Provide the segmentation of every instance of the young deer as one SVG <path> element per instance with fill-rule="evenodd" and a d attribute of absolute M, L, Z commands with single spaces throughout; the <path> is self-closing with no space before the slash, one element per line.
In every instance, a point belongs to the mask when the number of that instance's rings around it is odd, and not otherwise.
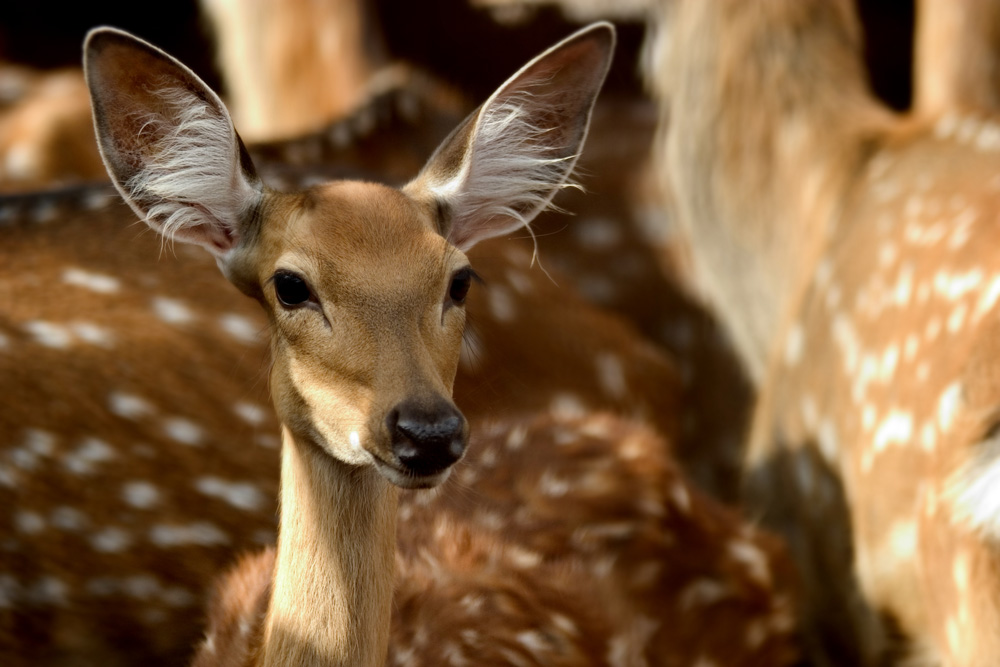
<path fill-rule="evenodd" d="M 281 525 L 276 553 L 248 561 L 223 590 L 217 629 L 202 648 L 199 664 L 383 664 L 393 629 L 393 657 L 397 662 L 524 664 L 673 664 L 677 661 L 734 664 L 785 664 L 795 658 L 790 600 L 779 589 L 785 577 L 778 548 L 679 482 L 660 440 L 640 426 L 602 415 L 574 416 L 575 407 L 499 421 L 469 446 L 466 420 L 450 400 L 463 333 L 465 299 L 475 275 L 464 252 L 483 239 L 525 226 L 565 182 L 584 138 L 594 98 L 607 70 L 613 39 L 611 27 L 603 23 L 575 34 L 525 66 L 444 142 L 417 178 L 401 189 L 344 180 L 285 195 L 264 188 L 219 99 L 183 66 L 144 42 L 107 28 L 90 34 L 84 51 L 100 147 L 113 180 L 131 206 L 160 234 L 208 248 L 229 280 L 263 305 L 272 331 L 271 393 L 282 428 Z M 442 485 L 466 450 L 488 478 L 477 481 L 474 467 L 456 469 L 453 492 L 422 493 L 399 503 L 400 490 Z M 392 627 L 394 572 L 400 573 Z"/>
<path fill-rule="evenodd" d="M 667 6 L 661 19 L 670 33 L 651 72 L 670 109 L 661 155 L 694 250 L 762 388 L 750 444 L 748 493 L 770 522 L 786 530 L 803 571 L 815 648 L 835 662 L 875 664 L 904 652 L 928 665 L 994 665 L 1000 652 L 1000 584 L 996 572 L 998 523 L 996 418 L 1000 395 L 995 359 L 1000 271 L 996 256 L 1000 127 L 975 120 L 894 117 L 871 97 L 862 71 L 860 34 L 849 1 L 773 0 L 763 3 L 717 0 Z M 892 645 L 893 631 L 911 640 L 905 647 Z"/>

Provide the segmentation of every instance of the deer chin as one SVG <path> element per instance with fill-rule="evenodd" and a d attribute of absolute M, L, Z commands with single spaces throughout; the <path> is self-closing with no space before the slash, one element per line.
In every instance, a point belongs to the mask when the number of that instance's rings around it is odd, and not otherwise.
<path fill-rule="evenodd" d="M 407 470 L 398 464 L 392 464 L 372 455 L 376 470 L 389 482 L 403 489 L 430 489 L 444 483 L 450 475 L 454 465 L 443 470 L 429 475 L 419 475 Z"/>
<path fill-rule="evenodd" d="M 436 487 L 448 479 L 454 464 L 442 470 L 427 474 L 421 474 L 408 468 L 400 462 L 396 460 L 387 447 L 373 450 L 363 440 L 365 436 L 357 431 L 351 431 L 344 436 L 338 429 L 325 428 L 321 425 L 315 425 L 316 438 L 328 455 L 344 464 L 360 467 L 373 467 L 382 477 L 395 486 L 406 489 L 426 489 Z M 372 451 L 387 451 L 386 459 Z"/>

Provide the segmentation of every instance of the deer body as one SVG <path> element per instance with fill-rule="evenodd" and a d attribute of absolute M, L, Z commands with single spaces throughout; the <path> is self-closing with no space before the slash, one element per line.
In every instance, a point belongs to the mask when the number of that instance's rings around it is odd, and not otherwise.
<path fill-rule="evenodd" d="M 991 178 L 998 167 L 990 123 L 944 117 L 932 123 L 889 116 L 868 93 L 861 71 L 857 30 L 848 3 L 774 1 L 759 7 L 726 1 L 682 4 L 670 25 L 676 31 L 653 73 L 671 103 L 664 158 L 695 252 L 709 268 L 730 327 L 753 327 L 749 307 L 770 315 L 759 346 L 741 345 L 762 381 L 749 447 L 748 494 L 772 523 L 786 531 L 806 576 L 807 618 L 818 659 L 866 665 L 904 654 L 938 665 L 986 665 L 996 661 L 998 587 L 990 565 L 995 557 L 993 497 L 988 493 L 997 392 L 991 369 L 996 298 L 995 219 L 999 207 Z M 911 641 L 902 648 L 891 643 L 886 618 Z M 725 311 L 738 289 L 751 296 L 750 306 Z M 736 256 L 733 271 L 719 261 Z"/>
<path fill-rule="evenodd" d="M 992 557 L 992 502 L 984 487 L 992 456 L 991 439 L 999 388 L 992 376 L 997 297 L 991 248 L 998 240 L 991 213 L 997 206 L 996 194 L 977 175 L 995 170 L 997 158 L 947 139 L 940 141 L 929 127 L 910 136 L 912 143 L 883 149 L 845 205 L 845 221 L 812 280 L 801 313 L 785 340 L 802 337 L 802 363 L 781 363 L 758 418 L 752 452 L 760 461 L 773 438 L 794 448 L 810 442 L 821 449 L 823 465 L 839 471 L 849 507 L 865 508 L 851 514 L 858 576 L 873 605 L 892 614 L 906 632 L 946 664 L 985 664 L 995 656 L 996 587 L 985 566 Z M 871 193 L 883 184 L 907 184 L 897 196 L 882 201 Z M 853 306 L 850 314 L 828 306 L 831 290 Z M 802 491 L 807 497 L 825 492 L 808 483 Z M 829 384 L 835 372 L 843 379 Z M 825 390 L 816 391 L 821 377 Z"/>

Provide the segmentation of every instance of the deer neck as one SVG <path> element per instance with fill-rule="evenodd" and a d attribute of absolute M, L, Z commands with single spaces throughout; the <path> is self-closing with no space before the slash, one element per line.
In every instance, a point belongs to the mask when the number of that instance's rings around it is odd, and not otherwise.
<path fill-rule="evenodd" d="M 314 443 L 292 436 L 287 428 L 283 430 L 280 506 L 280 528 L 273 585 L 258 665 L 321 665 L 382 666 L 386 659 L 394 582 L 395 530 L 398 491 L 371 467 L 350 466 L 333 458 Z"/>
<path fill-rule="evenodd" d="M 661 30 L 662 48 L 654 49 L 653 82 L 669 108 L 659 146 L 666 148 L 659 156 L 671 180 L 680 224 L 689 240 L 700 284 L 728 318 L 728 327 L 753 379 L 761 380 L 785 312 L 797 296 L 835 220 L 838 202 L 868 145 L 866 141 L 889 116 L 870 94 L 861 58 L 861 34 L 849 5 L 841 0 L 774 0 L 748 3 L 741 0 L 720 0 L 711 2 L 666 3 Z"/>

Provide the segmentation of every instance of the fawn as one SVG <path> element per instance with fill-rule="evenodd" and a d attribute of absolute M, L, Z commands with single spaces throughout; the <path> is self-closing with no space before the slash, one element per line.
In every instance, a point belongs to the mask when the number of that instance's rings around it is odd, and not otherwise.
<path fill-rule="evenodd" d="M 85 64 L 102 154 L 114 182 L 130 205 L 161 235 L 207 248 L 229 280 L 264 307 L 272 334 L 271 394 L 282 431 L 281 526 L 276 551 L 248 560 L 225 584 L 197 664 L 382 664 L 388 651 L 399 663 L 574 664 L 671 664 L 677 660 L 745 664 L 784 664 L 795 659 L 792 609 L 778 547 L 679 482 L 661 440 L 640 426 L 599 414 L 578 416 L 559 411 L 501 419 L 470 443 L 466 419 L 449 398 L 460 359 L 466 301 L 475 276 L 465 252 L 479 241 L 524 227 L 566 181 L 586 134 L 590 111 L 609 63 L 614 31 L 600 23 L 553 47 L 520 70 L 444 142 L 415 180 L 400 189 L 343 180 L 288 194 L 264 188 L 219 99 L 181 64 L 139 40 L 110 29 L 94 31 L 85 45 Z M 478 482 L 472 465 L 463 485 L 459 461 L 467 451 L 491 479 Z M 401 490 L 440 486 L 453 492 L 420 492 L 400 502 Z"/>

